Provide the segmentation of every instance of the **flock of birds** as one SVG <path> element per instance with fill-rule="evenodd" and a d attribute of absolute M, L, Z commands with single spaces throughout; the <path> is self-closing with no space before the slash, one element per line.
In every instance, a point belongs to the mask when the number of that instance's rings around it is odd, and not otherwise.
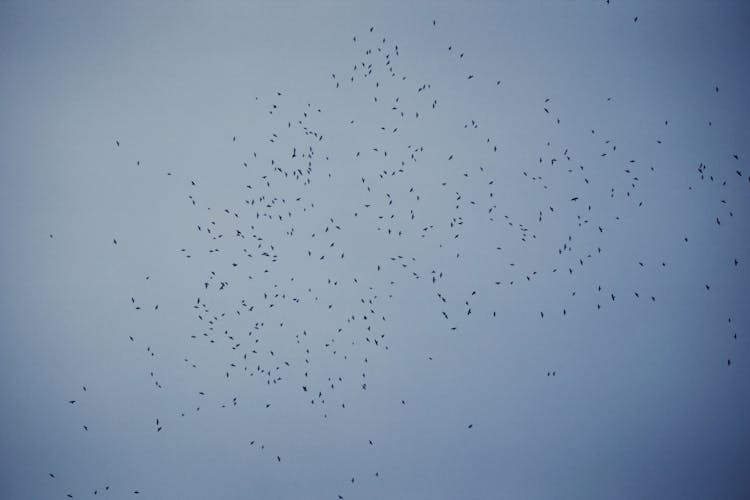
<path fill-rule="evenodd" d="M 202 244 L 178 249 L 187 266 L 197 266 L 204 278 L 195 284 L 192 310 L 195 328 L 186 337 L 185 351 L 209 350 L 223 359 L 220 367 L 210 362 L 208 369 L 219 372 L 235 395 L 226 400 L 199 387 L 174 415 L 154 417 L 153 432 L 167 432 L 174 419 L 199 417 L 203 405 L 237 408 L 243 395 L 258 385 L 296 387 L 299 400 L 316 408 L 321 420 L 348 409 L 337 388 L 347 385 L 365 393 L 372 382 L 367 363 L 388 353 L 393 336 L 409 335 L 421 322 L 443 325 L 444 334 L 469 336 L 481 321 L 503 322 L 499 298 L 521 287 L 543 287 L 551 278 L 568 285 L 557 305 L 540 308 L 534 321 L 553 321 L 563 330 L 570 315 L 592 315 L 604 308 L 640 301 L 653 308 L 660 298 L 650 289 L 626 289 L 615 283 L 604 284 L 577 276 L 592 262 L 609 259 L 607 249 L 618 236 L 619 221 L 649 206 L 640 186 L 651 181 L 658 166 L 629 152 L 597 129 L 586 130 L 587 141 L 578 148 L 562 145 L 555 136 L 542 141 L 540 154 L 527 164 L 512 167 L 503 161 L 503 143 L 509 140 L 484 131 L 480 115 L 456 125 L 452 112 L 443 110 L 438 83 L 422 81 L 399 64 L 399 45 L 371 27 L 350 39 L 361 55 L 330 76 L 330 86 L 359 107 L 346 110 L 308 103 L 298 107 L 284 90 L 254 100 L 257 120 L 266 119 L 267 136 L 246 138 L 241 131 L 226 140 L 236 164 L 216 167 L 230 173 L 242 190 L 214 199 L 197 178 L 183 179 L 169 169 L 156 173 L 125 138 L 113 140 L 113 154 L 154 175 L 168 175 L 184 193 L 187 211 Z M 741 183 L 750 191 L 750 171 L 744 171 L 739 153 L 727 152 L 725 165 L 698 165 L 690 190 L 719 188 L 715 224 L 722 229 L 734 216 L 732 200 L 720 188 Z M 445 44 L 445 65 L 467 92 L 475 85 L 493 86 L 502 93 L 503 79 L 466 70 L 468 57 L 452 44 Z M 395 299 L 408 308 L 410 299 L 400 292 L 407 283 L 431 304 L 427 319 L 417 316 L 408 328 L 390 323 L 388 313 Z M 547 206 L 509 206 L 501 183 L 511 177 L 517 190 L 550 194 Z M 470 277 L 470 286 L 443 268 L 458 269 L 478 255 L 494 255 L 486 274 Z M 147 342 L 132 333 L 127 342 L 154 360 L 153 388 L 167 391 L 158 377 L 158 356 Z M 553 99 L 544 97 L 538 102 L 538 117 L 561 129 L 565 126 Z M 140 301 L 138 291 L 123 299 L 135 315 L 159 314 L 159 304 Z M 622 263 L 634 271 L 657 275 L 671 263 L 666 259 Z M 259 437 L 247 443 L 249 453 L 261 453 L 282 466 L 285 458 Z M 425 121 L 445 124 L 445 135 L 424 142 L 419 131 Z M 534 257 L 535 241 L 556 239 L 556 246 L 542 261 Z M 336 129 L 322 126 L 321 115 L 335 120 L 352 112 Z M 85 386 L 67 402 L 73 408 L 90 395 Z M 199 359 L 183 356 L 185 369 L 196 370 L 201 366 Z M 394 394 L 394 403 L 408 411 L 408 395 Z M 111 493 L 110 484 L 92 488 L 93 496 Z M 308 327 L 300 329 L 294 318 L 313 318 Z M 562 377 L 559 367 L 548 367 L 546 377 Z M 491 248 L 477 248 L 490 240 L 485 235 L 497 235 Z M 724 264 L 738 269 L 744 264 L 737 258 Z M 511 261 L 507 255 L 524 255 L 528 248 L 529 258 Z M 365 479 L 348 476 L 345 482 L 354 485 Z M 354 492 L 343 490 L 334 493 L 339 500 Z M 652 138 L 659 147 L 668 147 L 662 137 Z M 65 492 L 68 498 L 82 497 L 85 492 Z M 380 480 L 380 470 L 371 470 L 371 480 Z M 301 283 L 297 270 L 310 269 Z M 425 347 L 425 361 L 436 362 Z M 463 431 L 473 430 L 475 423 L 468 421 Z M 81 432 L 89 432 L 89 423 L 81 423 Z M 690 245 L 689 237 L 681 234 L 682 244 Z M 731 367 L 732 354 L 721 362 Z M 47 473 L 50 480 L 59 481 L 54 472 Z M 138 487 L 125 492 L 140 495 Z M 145 276 L 144 288 L 154 281 Z M 598 149 L 598 157 L 584 152 Z M 267 410 L 275 401 L 260 404 Z M 111 245 L 119 248 L 116 234 Z"/>

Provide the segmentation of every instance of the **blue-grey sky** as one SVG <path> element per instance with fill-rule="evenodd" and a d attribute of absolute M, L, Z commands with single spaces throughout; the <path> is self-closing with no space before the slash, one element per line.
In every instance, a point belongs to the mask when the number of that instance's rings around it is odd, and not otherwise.
<path fill-rule="evenodd" d="M 747 57 L 750 10 L 742 1 L 398 2 L 0 2 L 0 325 L 0 453 L 0 498 L 67 498 L 222 499 L 650 499 L 747 498 L 750 494 L 750 306 L 750 140 Z"/>

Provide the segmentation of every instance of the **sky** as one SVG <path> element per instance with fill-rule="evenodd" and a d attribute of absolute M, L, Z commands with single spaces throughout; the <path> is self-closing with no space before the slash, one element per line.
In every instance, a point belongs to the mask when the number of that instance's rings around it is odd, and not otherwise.
<path fill-rule="evenodd" d="M 750 497 L 750 346 L 750 150 L 747 5 L 741 1 L 251 2 L 24 2 L 0 1 L 0 389 L 0 498 L 308 499 L 740 499 Z"/>

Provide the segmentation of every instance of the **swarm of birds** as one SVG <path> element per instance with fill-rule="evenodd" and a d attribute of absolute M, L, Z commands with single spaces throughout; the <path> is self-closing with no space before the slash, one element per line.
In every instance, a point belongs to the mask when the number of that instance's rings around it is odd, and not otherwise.
<path fill-rule="evenodd" d="M 264 137 L 249 137 L 240 129 L 225 139 L 235 163 L 215 167 L 238 187 L 217 197 L 199 178 L 182 178 L 173 167 L 143 169 L 144 175 L 165 176 L 184 197 L 184 212 L 195 224 L 183 247 L 174 250 L 196 279 L 190 308 L 169 313 L 190 316 L 194 326 L 170 355 L 180 355 L 185 370 L 207 370 L 221 377 L 227 388 L 220 395 L 196 386 L 172 414 L 153 416 L 152 432 L 166 435 L 177 421 L 199 417 L 202 406 L 232 410 L 273 411 L 274 400 L 252 400 L 253 388 L 293 387 L 300 404 L 311 406 L 322 421 L 347 410 L 346 388 L 354 388 L 364 398 L 379 379 L 369 368 L 371 361 L 388 360 L 396 338 L 411 335 L 423 324 L 441 324 L 441 331 L 431 333 L 468 339 L 488 322 L 503 327 L 503 296 L 543 289 L 553 280 L 561 291 L 553 303 L 543 302 L 528 321 L 564 330 L 571 316 L 604 314 L 619 307 L 655 308 L 660 298 L 654 281 L 670 267 L 668 251 L 658 252 L 661 258 L 612 263 L 610 250 L 618 238 L 631 238 L 622 221 L 649 208 L 649 195 L 660 181 L 657 164 L 597 128 L 579 131 L 578 142 L 566 140 L 568 116 L 549 96 L 539 96 L 535 117 L 551 130 L 527 164 L 508 164 L 503 149 L 513 140 L 483 126 L 489 117 L 444 111 L 444 89 L 449 83 L 471 93 L 474 86 L 490 86 L 502 94 L 505 77 L 469 65 L 470 55 L 444 43 L 445 81 L 427 81 L 400 62 L 401 46 L 373 26 L 351 37 L 356 59 L 335 65 L 330 77 L 331 97 L 305 96 L 305 105 L 282 89 L 252 99 L 254 115 L 268 130 Z M 750 177 L 740 154 L 728 151 L 724 160 L 711 165 L 700 162 L 681 180 L 690 191 L 705 190 L 717 199 L 704 223 L 712 231 L 742 230 L 742 223 L 734 221 L 736 207 L 750 191 Z M 148 376 L 155 392 L 171 390 L 160 375 L 159 353 L 144 336 L 132 333 L 125 340 L 129 355 L 143 355 L 153 364 Z M 121 297 L 136 322 L 145 315 L 164 314 L 158 303 L 143 298 L 154 281 L 145 271 L 141 288 Z M 629 274 L 651 278 L 635 289 L 588 270 L 615 264 Z M 139 151 L 126 137 L 112 139 L 112 155 L 142 168 Z M 285 458 L 259 437 L 247 443 L 248 451 L 284 468 Z M 394 324 L 389 318 L 396 307 L 408 307 L 423 302 L 411 325 Z M 540 366 L 539 383 L 555 383 L 570 367 Z M 545 206 L 520 206 L 510 192 L 544 194 Z M 485 259 L 485 273 L 466 278 L 455 273 L 474 259 Z M 67 404 L 81 415 L 92 393 L 84 386 Z M 438 123 L 448 133 L 426 140 L 421 132 L 424 122 Z M 455 432 L 471 430 L 470 439 L 484 431 L 469 414 Z M 391 398 L 400 411 L 410 412 L 409 394 L 397 393 Z M 113 252 L 127 252 L 129 241 L 121 235 L 111 236 Z M 734 356 L 730 342 L 718 364 L 731 368 Z M 664 120 L 664 133 L 652 141 L 661 148 L 669 136 L 669 120 Z M 446 42 L 436 21 L 430 20 L 437 44 Z M 675 246 L 690 245 L 689 235 L 674 234 Z M 720 265 L 741 272 L 743 263 L 737 258 Z M 109 484 L 92 489 L 94 496 L 111 492 Z M 426 340 L 422 359 L 435 363 Z M 83 432 L 97 433 L 96 424 L 85 422 Z M 117 494 L 140 495 L 140 489 L 126 488 Z M 348 476 L 342 480 L 353 488 L 360 482 Z M 372 470 L 368 480 L 381 480 L 380 471 Z M 361 445 L 376 448 L 373 440 L 364 438 Z M 711 295 L 713 282 L 700 287 Z M 705 91 L 719 93 L 718 85 Z"/>

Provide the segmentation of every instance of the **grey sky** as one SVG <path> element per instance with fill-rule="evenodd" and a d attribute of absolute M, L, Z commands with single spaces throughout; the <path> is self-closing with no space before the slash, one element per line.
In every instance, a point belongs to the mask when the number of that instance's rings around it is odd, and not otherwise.
<path fill-rule="evenodd" d="M 1 2 L 0 7 L 0 263 L 2 269 L 0 371 L 2 381 L 0 498 L 90 498 L 94 492 L 114 498 L 181 499 L 451 499 L 748 498 L 750 453 L 749 275 L 750 143 L 747 57 L 749 9 L 743 2 L 614 2 L 327 2 Z"/>

